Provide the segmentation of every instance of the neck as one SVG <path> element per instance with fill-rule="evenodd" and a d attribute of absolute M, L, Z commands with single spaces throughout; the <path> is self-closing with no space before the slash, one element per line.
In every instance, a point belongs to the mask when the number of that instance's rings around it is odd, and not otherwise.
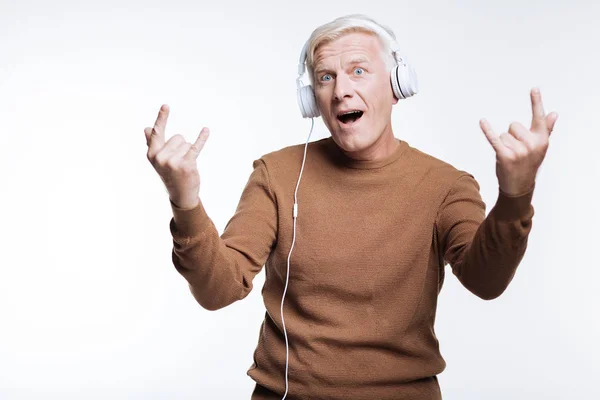
<path fill-rule="evenodd" d="M 399 144 L 399 140 L 395 138 L 391 129 L 387 129 L 372 145 L 367 148 L 357 152 L 349 152 L 343 151 L 346 156 L 357 161 L 377 161 L 385 159 L 391 155 L 397 148 Z"/>

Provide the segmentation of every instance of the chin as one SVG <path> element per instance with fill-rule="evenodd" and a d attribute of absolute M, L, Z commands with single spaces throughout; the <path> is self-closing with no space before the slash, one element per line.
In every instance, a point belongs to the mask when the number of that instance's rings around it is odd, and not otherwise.
<path fill-rule="evenodd" d="M 362 135 L 360 131 L 349 131 L 341 130 L 343 131 L 332 134 L 333 139 L 336 144 L 343 150 L 350 153 L 359 152 L 369 148 L 375 142 L 377 138 L 372 138 L 363 133 Z"/>

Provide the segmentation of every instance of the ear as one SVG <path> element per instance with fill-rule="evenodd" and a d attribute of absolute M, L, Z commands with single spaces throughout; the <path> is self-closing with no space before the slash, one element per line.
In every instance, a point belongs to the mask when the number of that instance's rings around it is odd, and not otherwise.
<path fill-rule="evenodd" d="M 398 103 L 398 97 L 397 99 L 395 95 L 393 95 L 393 100 L 392 104 L 394 105 Z"/>

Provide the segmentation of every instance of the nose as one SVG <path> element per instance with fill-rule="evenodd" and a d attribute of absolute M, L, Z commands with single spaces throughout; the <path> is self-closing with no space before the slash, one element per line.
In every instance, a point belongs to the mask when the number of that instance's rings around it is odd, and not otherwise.
<path fill-rule="evenodd" d="M 336 79 L 334 91 L 333 95 L 335 100 L 340 101 L 346 97 L 352 97 L 353 93 L 353 87 L 351 79 L 344 74 L 339 74 Z"/>

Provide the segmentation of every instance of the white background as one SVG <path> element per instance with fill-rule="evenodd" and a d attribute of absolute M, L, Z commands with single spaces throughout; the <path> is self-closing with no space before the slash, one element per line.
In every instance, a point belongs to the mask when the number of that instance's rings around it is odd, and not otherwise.
<path fill-rule="evenodd" d="M 449 271 L 440 297 L 436 330 L 448 368 L 439 376 L 444 399 L 599 399 L 599 324 L 598 193 L 600 178 L 598 147 L 600 5 L 592 0 L 568 1 L 369 1 L 191 1 L 0 1 L 0 399 L 249 399 L 254 383 L 247 376 L 264 311 L 260 293 L 265 271 L 256 277 L 254 290 L 245 300 L 213 313 L 199 307 L 171 263 L 170 211 L 167 192 L 147 158 L 143 128 L 152 124 L 162 103 L 172 106 L 166 137 L 179 133 L 193 142 L 203 125 L 211 128 L 211 136 L 198 160 L 202 181 L 200 196 L 220 232 L 232 216 L 255 159 L 268 152 L 305 141 L 311 121 L 302 119 L 297 107 L 295 81 L 299 51 L 314 28 L 344 14 L 364 13 L 391 27 L 418 72 L 421 93 L 393 107 L 394 134 L 411 145 L 476 175 L 489 211 L 496 199 L 495 155 L 477 124 L 485 116 L 499 132 L 516 120 L 530 126 L 529 89 L 540 86 L 547 112 L 558 111 L 559 117 L 533 199 L 536 214 L 527 252 L 511 285 L 501 297 L 488 303 L 467 292 Z M 329 135 L 319 118 L 312 141 Z"/>

